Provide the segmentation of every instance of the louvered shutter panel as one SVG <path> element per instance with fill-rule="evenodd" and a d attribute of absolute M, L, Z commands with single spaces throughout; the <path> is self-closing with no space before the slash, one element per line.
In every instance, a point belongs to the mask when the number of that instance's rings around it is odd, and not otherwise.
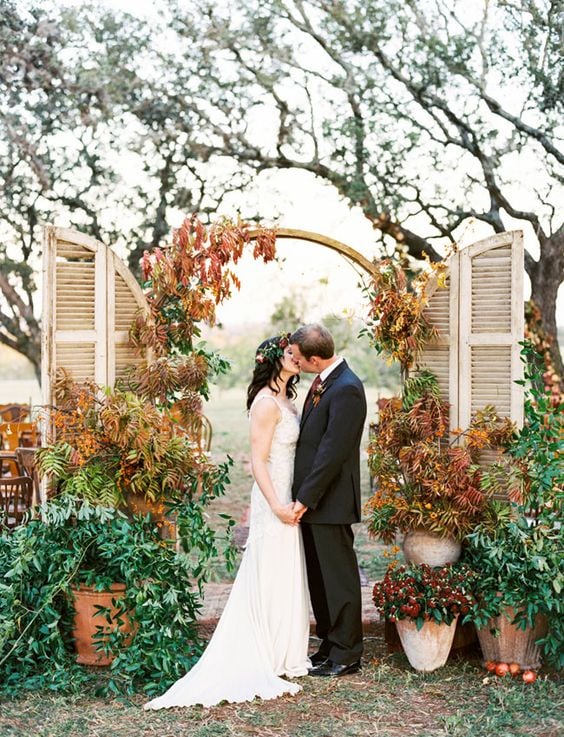
<path fill-rule="evenodd" d="M 523 374 L 519 342 L 523 340 L 524 330 L 523 280 L 524 268 L 523 238 L 521 232 L 509 232 L 496 235 L 474 244 L 460 251 L 459 362 L 459 388 L 458 421 L 460 427 L 467 427 L 473 413 L 489 404 L 494 404 L 500 415 L 508 417 L 521 426 L 523 418 L 523 388 L 515 383 Z"/>
<path fill-rule="evenodd" d="M 449 417 L 451 428 L 457 427 L 458 417 L 457 411 L 458 401 L 458 261 L 455 254 L 450 260 L 444 286 L 439 286 L 437 276 L 432 277 L 426 288 L 427 306 L 424 311 L 425 316 L 431 325 L 438 329 L 439 335 L 437 339 L 426 344 L 419 358 L 418 366 L 432 371 L 438 379 L 442 398 L 450 403 L 451 409 Z"/>
<path fill-rule="evenodd" d="M 122 378 L 127 369 L 133 365 L 138 365 L 147 358 L 138 354 L 129 343 L 129 330 L 140 306 L 146 307 L 146 301 L 139 285 L 130 271 L 113 252 L 109 252 L 111 257 L 108 261 L 108 324 L 113 327 L 108 331 L 108 354 L 115 359 L 108 364 L 108 384 L 113 385 L 116 379 Z"/>
<path fill-rule="evenodd" d="M 65 368 L 78 383 L 90 379 L 101 385 L 112 386 L 116 378 L 122 374 L 127 366 L 141 360 L 128 345 L 128 330 L 135 313 L 139 308 L 146 309 L 146 301 L 140 287 L 127 268 L 107 246 L 77 231 L 46 226 L 44 233 L 43 278 L 43 314 L 42 387 L 44 404 L 53 405 L 52 385 L 58 368 Z"/>
<path fill-rule="evenodd" d="M 523 289 L 524 257 L 522 232 L 510 232 L 496 235 L 467 247 L 456 253 L 449 259 L 445 289 L 438 286 L 436 276 L 430 280 L 426 290 L 428 302 L 425 313 L 430 323 L 440 331 L 439 339 L 426 345 L 420 356 L 418 368 L 428 368 L 438 377 L 442 397 L 450 403 L 450 427 L 468 428 L 471 415 L 488 404 L 493 404 L 501 415 L 509 417 L 518 425 L 522 425 L 523 405 L 523 388 L 515 382 L 523 375 L 519 344 L 524 334 L 524 301 Z M 482 461 L 487 462 L 490 453 L 485 453 Z"/>

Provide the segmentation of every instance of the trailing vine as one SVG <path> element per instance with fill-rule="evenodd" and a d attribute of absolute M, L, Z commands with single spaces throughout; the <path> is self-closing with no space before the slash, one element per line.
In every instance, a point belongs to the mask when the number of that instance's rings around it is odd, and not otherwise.
<path fill-rule="evenodd" d="M 128 517 L 117 509 L 110 509 L 68 496 L 50 502 L 43 511 L 43 519 L 34 519 L 10 532 L 0 530 L 0 691 L 12 697 L 20 690 L 47 688 L 51 690 L 79 693 L 88 683 L 101 694 L 131 693 L 140 688 L 152 695 L 173 682 L 191 666 L 202 650 L 195 622 L 200 602 L 200 587 L 210 562 L 218 553 L 216 539 L 208 526 L 205 513 L 206 495 L 217 496 L 228 479 L 225 468 L 218 477 L 204 479 L 205 494 L 176 502 L 178 532 L 186 554 L 165 543 L 149 517 Z M 98 647 L 117 656 L 104 674 L 76 664 L 72 650 L 71 586 L 77 583 L 94 584 L 100 589 L 116 581 L 126 583 L 125 604 L 136 634 L 124 648 L 126 635 L 118 630 L 110 636 L 99 639 Z"/>

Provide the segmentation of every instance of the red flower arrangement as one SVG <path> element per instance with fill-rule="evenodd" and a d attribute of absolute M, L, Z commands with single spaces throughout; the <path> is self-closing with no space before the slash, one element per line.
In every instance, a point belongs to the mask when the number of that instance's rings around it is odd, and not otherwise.
<path fill-rule="evenodd" d="M 382 581 L 376 583 L 373 590 L 373 600 L 376 607 L 391 622 L 404 619 L 413 619 L 419 631 L 427 620 L 450 625 L 457 616 L 467 614 L 475 602 L 472 592 L 472 585 L 475 575 L 468 567 L 462 564 L 449 565 L 441 568 L 432 568 L 426 564 L 396 567 L 393 563 L 388 568 Z"/>

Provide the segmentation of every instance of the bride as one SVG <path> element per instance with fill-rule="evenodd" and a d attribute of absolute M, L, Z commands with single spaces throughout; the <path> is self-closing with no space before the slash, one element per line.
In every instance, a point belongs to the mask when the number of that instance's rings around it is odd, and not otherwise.
<path fill-rule="evenodd" d="M 250 417 L 251 453 L 252 470 L 255 481 L 252 489 L 249 537 L 228 601 L 213 636 L 199 662 L 161 696 L 145 704 L 145 710 L 200 704 L 209 707 L 223 701 L 236 702 L 249 701 L 255 698 L 270 699 L 300 691 L 300 685 L 283 679 L 306 675 L 310 666 L 307 654 L 309 631 L 309 603 L 302 540 L 291 498 L 294 456 L 299 430 L 299 420 L 293 403 L 296 393 L 294 386 L 300 370 L 293 360 L 287 336 L 281 335 L 262 342 L 257 350 L 253 375 L 247 394 L 247 407 Z"/>

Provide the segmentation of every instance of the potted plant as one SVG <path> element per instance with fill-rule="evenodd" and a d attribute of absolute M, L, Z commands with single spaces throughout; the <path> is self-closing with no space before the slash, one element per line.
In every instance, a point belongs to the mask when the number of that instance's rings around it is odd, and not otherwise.
<path fill-rule="evenodd" d="M 369 466 L 374 482 L 374 492 L 368 502 L 370 532 L 388 542 L 393 541 L 398 533 L 404 534 L 404 553 L 408 561 L 438 565 L 453 562 L 459 557 L 461 542 L 480 520 L 488 496 L 480 483 L 482 471 L 477 462 L 478 453 L 485 447 L 496 446 L 513 431 L 513 425 L 507 420 L 500 420 L 493 407 L 487 407 L 473 417 L 469 427 L 463 432 L 457 432 L 449 442 L 448 403 L 441 400 L 438 382 L 432 372 L 422 371 L 404 382 L 401 396 L 382 401 L 378 424 L 374 427 L 368 447 Z"/>
<path fill-rule="evenodd" d="M 12 694 L 21 689 L 46 688 L 52 690 L 79 691 L 85 683 L 96 683 L 105 693 L 132 692 L 141 688 L 152 694 L 176 680 L 190 667 L 201 651 L 196 622 L 203 582 L 212 559 L 218 555 L 218 538 L 208 527 L 205 517 L 206 498 L 201 494 L 191 496 L 176 506 L 178 533 L 182 543 L 182 551 L 162 539 L 150 516 L 128 516 L 116 508 L 91 504 L 88 500 L 64 495 L 46 503 L 37 517 L 11 531 L 0 530 L 0 681 L 4 690 Z M 122 584 L 123 590 L 113 597 L 113 606 L 103 605 L 95 614 L 93 628 L 96 655 L 112 656 L 107 676 L 102 679 L 95 673 L 78 665 L 74 651 L 74 589 L 85 585 L 105 591 L 116 582 Z M 204 481 L 207 495 L 220 494 L 226 480 L 225 469 L 217 477 Z"/>
<path fill-rule="evenodd" d="M 466 616 L 474 602 L 472 591 L 472 572 L 466 567 L 459 564 L 433 568 L 425 564 L 396 567 L 393 563 L 387 570 L 383 580 L 374 584 L 373 597 L 376 608 L 383 613 L 389 622 L 395 623 L 403 648 L 410 663 L 416 670 L 431 671 L 445 664 L 453 642 L 456 623 L 460 615 Z"/>
<path fill-rule="evenodd" d="M 524 343 L 522 353 L 525 364 L 526 385 L 524 423 L 506 444 L 506 453 L 482 477 L 482 485 L 487 492 L 506 497 L 507 502 L 493 502 L 484 520 L 467 539 L 466 560 L 478 575 L 475 584 L 476 602 L 470 615 L 476 625 L 484 657 L 488 660 L 519 663 L 522 668 L 539 667 L 541 654 L 538 645 L 542 646 L 543 656 L 560 668 L 564 663 L 564 604 L 562 594 L 564 587 L 563 531 L 562 526 L 564 472 L 562 467 L 563 405 L 555 401 L 554 392 L 544 389 L 543 370 L 536 352 L 530 343 Z"/>
<path fill-rule="evenodd" d="M 523 513 L 503 507 L 492 511 L 491 523 L 483 522 L 469 537 L 464 559 L 477 574 L 474 586 L 476 600 L 469 617 L 475 625 L 485 661 L 516 663 L 523 669 L 537 669 L 541 663 L 540 640 L 544 643 L 545 655 L 562 665 L 563 618 L 562 590 L 564 586 L 564 569 L 562 561 L 562 530 L 539 521 L 530 524 Z"/>

